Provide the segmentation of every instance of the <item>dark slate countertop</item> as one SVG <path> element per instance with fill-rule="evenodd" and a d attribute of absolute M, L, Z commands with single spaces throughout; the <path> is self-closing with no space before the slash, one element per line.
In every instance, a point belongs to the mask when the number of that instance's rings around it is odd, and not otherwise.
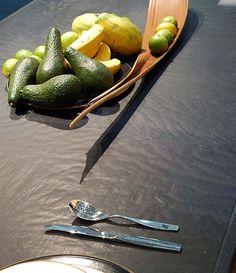
<path fill-rule="evenodd" d="M 229 270 L 235 246 L 236 148 L 236 96 L 235 85 L 236 41 L 235 18 L 236 6 L 224 5 L 224 1 L 190 0 L 188 17 L 182 36 L 172 52 L 161 62 L 121 100 L 101 107 L 89 115 L 73 130 L 68 130 L 68 125 L 76 113 L 56 113 L 10 109 L 7 103 L 6 79 L 0 74 L 0 131 L 1 141 L 0 174 L 0 218 L 0 267 L 23 260 L 41 256 L 66 254 L 96 256 L 122 265 L 138 273 L 225 273 Z M 71 21 L 80 14 L 87 12 L 110 12 L 129 17 L 144 31 L 148 1 L 62 0 L 35 0 L 18 12 L 0 22 L 0 61 L 10 58 L 21 48 L 33 49 L 44 42 L 49 28 L 55 25 L 62 33 L 71 29 Z M 80 221 L 67 209 L 70 199 L 83 199 L 110 213 L 124 214 L 143 218 L 156 219 L 180 225 L 180 231 L 176 233 L 161 232 L 126 223 L 101 222 L 91 226 L 98 228 L 136 235 L 148 236 L 178 242 L 183 245 L 182 253 L 176 254 L 103 241 L 44 233 L 44 225 L 53 223 L 86 225 L 85 221 Z"/>

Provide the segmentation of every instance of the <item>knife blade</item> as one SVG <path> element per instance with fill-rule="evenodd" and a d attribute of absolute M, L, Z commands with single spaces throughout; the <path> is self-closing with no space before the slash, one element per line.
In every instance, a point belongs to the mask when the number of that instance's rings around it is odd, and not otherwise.
<path fill-rule="evenodd" d="M 88 227 L 82 226 L 64 225 L 60 225 L 54 224 L 52 225 L 46 225 L 46 231 L 57 231 L 64 232 L 77 235 L 81 235 L 111 240 L 128 243 L 130 244 L 147 247 L 157 249 L 167 250 L 169 251 L 180 252 L 182 248 L 180 244 L 168 241 L 161 240 L 147 237 L 139 236 L 133 236 L 125 234 L 117 234 L 113 232 L 103 231 L 96 229 Z"/>

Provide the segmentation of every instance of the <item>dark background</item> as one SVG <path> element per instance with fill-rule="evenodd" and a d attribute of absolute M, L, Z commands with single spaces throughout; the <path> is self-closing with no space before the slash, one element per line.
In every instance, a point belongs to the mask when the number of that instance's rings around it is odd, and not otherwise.
<path fill-rule="evenodd" d="M 0 20 L 1 20 L 8 16 L 14 12 L 21 8 L 27 4 L 31 2 L 31 0 L 0 0 Z"/>

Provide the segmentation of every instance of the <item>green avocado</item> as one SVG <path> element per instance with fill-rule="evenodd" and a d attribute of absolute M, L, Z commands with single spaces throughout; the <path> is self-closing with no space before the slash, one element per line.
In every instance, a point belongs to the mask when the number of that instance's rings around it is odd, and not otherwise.
<path fill-rule="evenodd" d="M 14 67 L 11 72 L 8 91 L 8 102 L 12 107 L 16 107 L 19 102 L 20 104 L 21 98 L 20 90 L 26 85 L 30 84 L 35 83 L 35 79 L 37 70 L 39 65 L 39 63 L 35 58 L 27 57 L 18 61 Z"/>
<path fill-rule="evenodd" d="M 94 60 L 90 58 L 70 47 L 68 47 L 64 53 L 67 60 L 70 64 L 74 73 L 81 81 L 86 90 L 87 90 L 90 97 L 94 97 L 113 86 L 114 82 L 113 74 L 110 71 L 105 65 L 98 61 Z"/>
<path fill-rule="evenodd" d="M 43 83 L 52 78 L 59 75 L 63 74 L 65 69 L 64 58 L 64 56 L 61 41 L 61 36 L 60 31 L 55 28 L 51 28 L 47 36 L 46 44 L 45 49 L 45 54 L 38 68 L 36 76 L 36 82 L 39 83 Z"/>
<path fill-rule="evenodd" d="M 56 76 L 45 82 L 41 84 L 27 85 L 23 88 L 22 93 L 22 98 L 26 101 L 36 106 L 44 107 L 49 108 L 54 108 L 65 107 L 70 106 L 78 100 L 84 98 L 85 94 L 80 80 L 74 75 L 68 74 Z"/>

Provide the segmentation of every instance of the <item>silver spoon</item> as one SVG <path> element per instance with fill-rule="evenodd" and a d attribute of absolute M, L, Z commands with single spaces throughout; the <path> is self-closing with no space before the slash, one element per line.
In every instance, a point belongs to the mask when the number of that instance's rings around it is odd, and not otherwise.
<path fill-rule="evenodd" d="M 178 231 L 180 226 L 171 224 L 163 223 L 155 221 L 145 220 L 139 219 L 132 217 L 120 215 L 109 215 L 105 213 L 100 211 L 96 208 L 87 202 L 79 200 L 74 200 L 70 201 L 69 206 L 72 212 L 74 213 L 80 218 L 84 220 L 93 221 L 98 221 L 110 218 L 122 218 L 133 222 L 141 225 L 155 229 L 170 231 Z"/>

